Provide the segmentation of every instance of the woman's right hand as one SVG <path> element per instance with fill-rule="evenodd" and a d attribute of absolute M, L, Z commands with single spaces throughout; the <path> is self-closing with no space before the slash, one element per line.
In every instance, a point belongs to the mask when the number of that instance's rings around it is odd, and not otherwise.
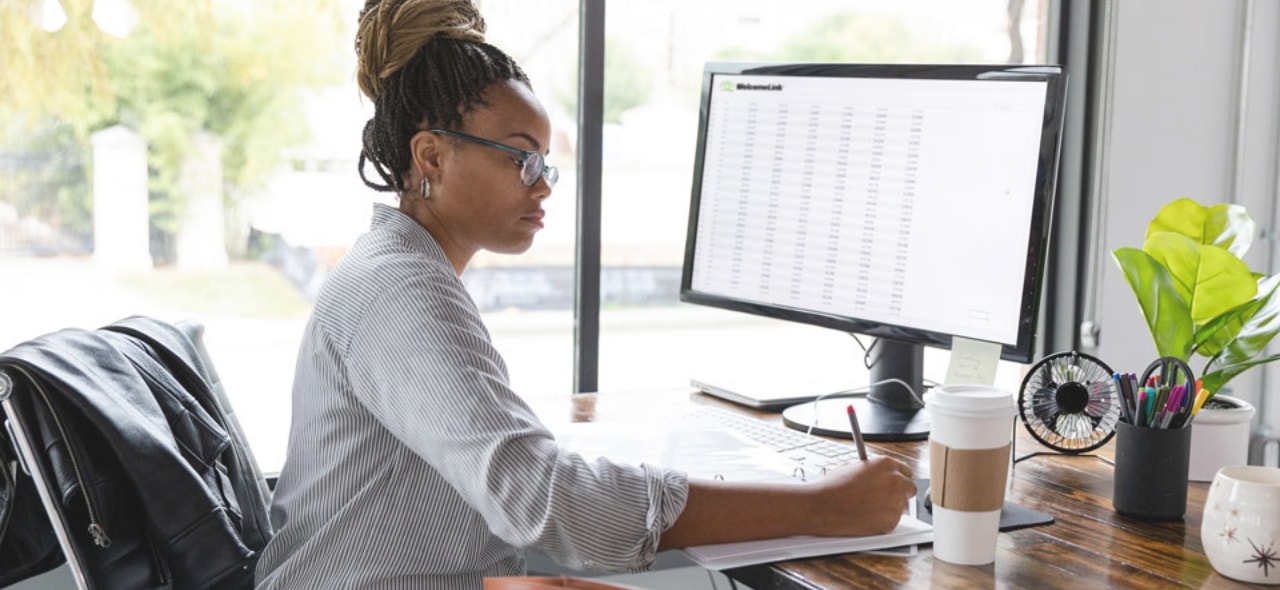
<path fill-rule="evenodd" d="M 813 534 L 835 536 L 861 536 L 887 533 L 895 528 L 907 507 L 907 502 L 914 499 L 916 487 L 909 475 L 909 468 L 897 460 L 882 456 L 872 456 L 868 461 L 840 467 L 814 483 L 815 501 L 815 518 Z"/>
<path fill-rule="evenodd" d="M 894 529 L 915 489 L 907 467 L 895 460 L 884 457 L 874 457 L 867 462 L 840 468 L 811 483 L 763 483 L 690 480 L 686 506 L 674 525 L 661 536 L 660 548 L 665 549 L 801 535 L 838 536 L 862 536 L 886 533 Z"/>

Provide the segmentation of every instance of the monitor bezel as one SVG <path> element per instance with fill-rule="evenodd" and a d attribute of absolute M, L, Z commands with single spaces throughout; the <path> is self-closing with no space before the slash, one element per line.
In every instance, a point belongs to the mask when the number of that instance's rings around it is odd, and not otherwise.
<path fill-rule="evenodd" d="M 680 290 L 680 301 L 914 344 L 949 349 L 953 334 L 894 325 L 851 317 L 826 314 L 813 311 L 734 298 L 692 290 L 692 279 L 706 144 L 706 137 L 713 79 L 718 75 L 815 76 L 823 77 L 965 80 L 1030 80 L 1046 82 L 1040 146 L 1027 248 L 1020 314 L 1016 344 L 1001 344 L 1001 358 L 1017 362 L 1029 362 L 1034 355 L 1040 303 L 1055 202 L 1066 93 L 1066 72 L 1059 65 L 885 64 L 808 63 L 708 63 L 704 69 L 702 84 L 690 206 Z"/>

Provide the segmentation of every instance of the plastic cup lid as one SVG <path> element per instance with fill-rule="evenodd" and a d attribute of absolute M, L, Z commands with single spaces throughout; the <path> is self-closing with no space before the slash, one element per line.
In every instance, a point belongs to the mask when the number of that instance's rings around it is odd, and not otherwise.
<path fill-rule="evenodd" d="M 932 388 L 925 406 L 931 411 L 954 415 L 992 417 L 1014 416 L 1017 410 L 1013 394 L 1008 391 L 991 386 L 975 385 L 945 385 Z"/>

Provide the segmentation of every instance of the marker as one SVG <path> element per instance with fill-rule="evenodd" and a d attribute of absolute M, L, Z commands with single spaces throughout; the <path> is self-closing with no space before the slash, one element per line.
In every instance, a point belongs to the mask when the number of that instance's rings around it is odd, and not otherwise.
<path fill-rule="evenodd" d="M 1163 418 L 1160 424 L 1160 428 L 1169 428 L 1173 419 L 1178 412 L 1178 409 L 1182 402 L 1183 397 L 1186 390 L 1182 385 L 1175 385 L 1172 389 L 1164 413 Z"/>
<path fill-rule="evenodd" d="M 1195 402 L 1190 415 L 1194 416 L 1198 413 L 1203 405 L 1206 401 L 1209 393 L 1206 389 L 1201 388 L 1196 396 Z"/>
<path fill-rule="evenodd" d="M 859 425 L 853 405 L 847 405 L 847 412 L 851 428 L 851 433 L 854 441 L 857 447 L 860 459 L 865 462 L 868 458 L 863 437 Z"/>
<path fill-rule="evenodd" d="M 1157 392 L 1153 402 L 1152 415 L 1153 419 L 1156 417 L 1157 413 L 1162 413 L 1169 397 L 1170 389 L 1170 385 L 1162 384 L 1157 387 Z"/>

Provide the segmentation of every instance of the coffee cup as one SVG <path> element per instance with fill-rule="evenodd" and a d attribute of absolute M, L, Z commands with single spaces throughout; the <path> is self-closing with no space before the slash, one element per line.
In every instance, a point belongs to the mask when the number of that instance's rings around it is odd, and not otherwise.
<path fill-rule="evenodd" d="M 1016 408 L 1013 394 L 995 387 L 976 385 L 946 385 L 933 389 L 926 405 L 931 420 L 930 445 L 932 515 L 934 531 L 933 554 L 936 559 L 959 565 L 982 565 L 994 562 L 996 541 L 1009 471 L 1013 425 Z"/>

